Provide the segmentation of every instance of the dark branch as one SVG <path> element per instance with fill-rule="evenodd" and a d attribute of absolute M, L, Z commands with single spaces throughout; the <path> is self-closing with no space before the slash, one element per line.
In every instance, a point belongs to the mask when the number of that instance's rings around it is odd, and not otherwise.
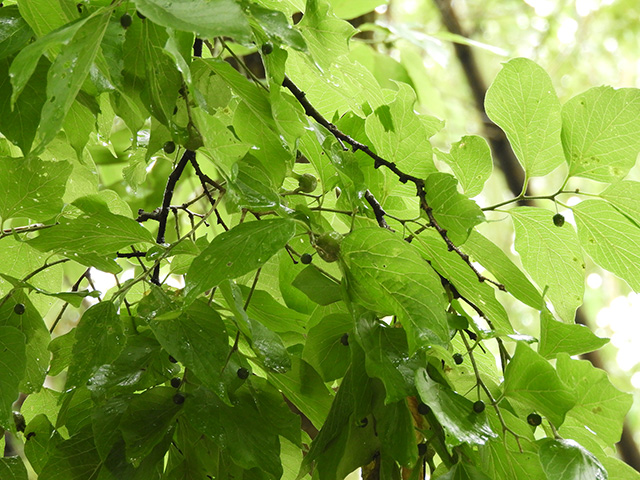
<path fill-rule="evenodd" d="M 387 223 L 384 217 L 386 213 L 380 204 L 372 193 L 368 190 L 366 190 L 365 195 L 366 200 L 372 208 L 377 221 L 379 226 L 387 229 L 392 230 Z"/>
<path fill-rule="evenodd" d="M 426 199 L 425 180 L 406 173 L 399 169 L 396 164 L 385 159 L 376 154 L 366 145 L 355 140 L 341 131 L 321 115 L 306 98 L 305 93 L 298 88 L 289 78 L 285 76 L 283 84 L 294 96 L 303 107 L 306 114 L 328 130 L 339 140 L 352 146 L 354 151 L 360 150 L 374 160 L 374 168 L 378 168 L 384 166 L 393 172 L 398 178 L 401 183 L 412 182 L 416 188 L 416 194 L 420 200 L 420 207 L 427 215 L 431 226 L 435 228 L 447 245 L 448 251 L 455 251 L 476 275 L 479 281 L 483 282 L 487 280 L 472 264 L 468 256 L 459 249 L 450 239 L 447 235 L 447 231 L 439 225 Z M 497 284 L 501 290 L 506 290 L 504 286 Z"/>
<path fill-rule="evenodd" d="M 157 219 L 159 223 L 158 232 L 156 240 L 159 245 L 165 243 L 165 236 L 168 216 L 175 187 L 187 164 L 190 162 L 191 158 L 195 158 L 195 152 L 190 150 L 186 150 L 176 166 L 168 178 L 164 193 L 162 207 Z M 159 271 L 160 267 L 158 264 L 154 270 L 151 280 L 153 283 L 159 285 Z"/>

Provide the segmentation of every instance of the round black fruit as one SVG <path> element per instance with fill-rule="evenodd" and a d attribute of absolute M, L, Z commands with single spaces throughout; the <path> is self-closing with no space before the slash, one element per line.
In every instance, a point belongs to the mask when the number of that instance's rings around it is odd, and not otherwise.
<path fill-rule="evenodd" d="M 170 154 L 174 152 L 176 148 L 176 146 L 174 142 L 173 141 L 169 141 L 164 144 L 163 149 L 165 153 Z"/>
<path fill-rule="evenodd" d="M 261 50 L 263 54 L 268 55 L 272 53 L 274 48 L 272 43 L 268 42 L 266 42 L 261 46 Z"/>
<path fill-rule="evenodd" d="M 479 401 L 474 402 L 473 407 L 473 411 L 477 413 L 480 413 L 484 411 L 485 409 L 485 403 L 481 400 L 477 400 Z"/>
<path fill-rule="evenodd" d="M 313 258 L 311 254 L 307 253 L 305 253 L 301 255 L 300 260 L 303 264 L 307 265 L 311 263 L 312 263 Z"/>
<path fill-rule="evenodd" d="M 237 370 L 237 375 L 240 379 L 244 380 L 247 379 L 250 373 L 248 369 L 243 367 L 242 367 Z"/>
<path fill-rule="evenodd" d="M 26 309 L 24 304 L 20 303 L 19 303 L 14 306 L 14 313 L 18 315 L 21 315 L 25 313 Z"/>
<path fill-rule="evenodd" d="M 460 353 L 456 353 L 453 355 L 453 359 L 456 365 L 458 365 L 462 364 L 464 360 L 462 355 Z"/>
<path fill-rule="evenodd" d="M 182 382 L 180 378 L 176 377 L 175 377 L 170 380 L 170 383 L 173 388 L 179 388 Z"/>
<path fill-rule="evenodd" d="M 542 420 L 541 416 L 536 413 L 532 413 L 528 415 L 527 419 L 527 423 L 528 423 L 532 426 L 538 426 L 541 424 Z"/>
<path fill-rule="evenodd" d="M 431 412 L 431 408 L 426 404 L 422 402 L 420 402 L 417 407 L 418 413 L 422 414 L 420 415 L 425 415 Z"/>
<path fill-rule="evenodd" d="M 564 225 L 565 221 L 565 219 L 563 215 L 559 213 L 558 213 L 553 216 L 553 221 L 554 225 L 558 227 L 562 227 Z"/>
<path fill-rule="evenodd" d="M 341 338 L 340 341 L 342 345 L 347 346 L 349 345 L 349 342 L 348 337 L 349 337 L 348 333 L 344 333 Z"/>
<path fill-rule="evenodd" d="M 177 392 L 173 397 L 173 401 L 176 405 L 180 405 L 184 403 L 185 399 L 185 395 L 183 393 Z"/>
<path fill-rule="evenodd" d="M 120 17 L 120 23 L 122 27 L 126 29 L 127 28 L 131 26 L 132 22 L 132 17 L 127 12 Z"/>

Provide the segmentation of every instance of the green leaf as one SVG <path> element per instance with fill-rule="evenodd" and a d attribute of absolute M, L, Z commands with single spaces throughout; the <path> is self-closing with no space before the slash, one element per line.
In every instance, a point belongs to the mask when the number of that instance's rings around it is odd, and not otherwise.
<path fill-rule="evenodd" d="M 24 217 L 36 220 L 45 220 L 60 213 L 63 205 L 62 198 L 65 192 L 65 186 L 72 169 L 71 163 L 63 162 L 44 162 L 38 159 L 10 158 L 0 158 L 0 216 L 5 220 L 15 217 Z"/>
<path fill-rule="evenodd" d="M 262 360 L 264 367 L 276 373 L 283 373 L 291 369 L 291 360 L 287 351 L 279 335 L 262 325 L 260 322 L 251 319 L 251 343 L 254 350 Z"/>
<path fill-rule="evenodd" d="M 34 71 L 24 87 L 24 94 L 19 97 L 12 107 L 11 100 L 13 90 L 9 74 L 10 58 L 0 60 L 0 130 L 5 137 L 15 144 L 19 146 L 25 156 L 30 150 L 39 124 L 42 107 L 46 99 L 46 84 L 47 72 L 50 64 L 46 57 L 34 66 Z M 0 12 L 1 14 L 5 9 L 4 7 Z"/>
<path fill-rule="evenodd" d="M 423 122 L 422 117 L 414 112 L 414 106 L 416 99 L 413 89 L 408 85 L 399 83 L 396 95 L 392 102 L 377 109 L 375 114 L 367 116 L 365 126 L 366 134 L 371 141 L 373 150 L 382 157 L 390 161 L 395 162 L 398 168 L 407 174 L 422 178 L 437 171 L 432 158 L 432 149 L 429 139 L 438 129 L 428 129 Z M 403 189 L 409 191 L 411 195 L 415 194 L 413 186 L 404 186 Z"/>
<path fill-rule="evenodd" d="M 30 464 L 36 473 L 40 474 L 42 470 L 57 446 L 62 440 L 60 436 L 46 416 L 40 413 L 29 422 L 24 432 L 26 441 L 24 446 L 25 454 L 28 459 Z"/>
<path fill-rule="evenodd" d="M 86 429 L 74 435 L 68 439 L 58 444 L 40 474 L 39 478 L 50 480 L 76 480 L 92 478 L 101 470 L 101 462 L 95 447 L 90 429 Z"/>
<path fill-rule="evenodd" d="M 485 472 L 490 472 L 493 476 L 493 480 L 511 480 L 521 478 L 544 479 L 545 477 L 541 467 L 537 451 L 531 452 L 532 451 L 519 452 L 517 446 L 510 448 L 506 448 L 505 443 L 503 439 L 497 439 L 489 442 L 484 446 L 480 447 L 481 466 Z"/>
<path fill-rule="evenodd" d="M 53 339 L 49 344 L 48 348 L 52 355 L 51 363 L 48 374 L 54 376 L 62 372 L 70 363 L 73 357 L 72 352 L 75 341 L 75 329 L 73 329 L 68 332 Z"/>
<path fill-rule="evenodd" d="M 557 365 L 558 376 L 565 384 L 570 386 L 576 399 L 576 404 L 567 414 L 582 423 L 597 435 L 598 439 L 609 445 L 619 442 L 622 431 L 623 420 L 631 407 L 633 400 L 631 395 L 620 391 L 611 384 L 606 372 L 595 367 L 585 360 L 572 360 L 568 354 L 559 354 Z"/>
<path fill-rule="evenodd" d="M 84 214 L 72 219 L 62 218 L 59 223 L 51 228 L 41 231 L 39 236 L 29 241 L 30 245 L 42 251 L 57 251 L 74 259 L 79 255 L 97 254 L 102 255 L 108 255 L 134 244 L 141 243 L 156 244 L 151 233 L 134 220 L 124 216 L 111 213 L 103 206 L 99 206 L 91 201 L 87 203 L 83 203 L 81 198 L 73 202 L 84 210 Z M 91 197 L 81 197 L 87 201 Z"/>
<path fill-rule="evenodd" d="M 406 332 L 410 355 L 420 348 L 435 344 L 446 344 L 448 340 L 448 326 L 446 318 L 443 291 L 439 278 L 421 257 L 418 252 L 401 238 L 384 229 L 376 228 L 363 228 L 354 231 L 344 239 L 341 245 L 341 259 L 346 273 L 348 289 L 353 299 L 365 307 L 384 315 L 397 315 Z"/>
<path fill-rule="evenodd" d="M 457 192 L 457 180 L 449 174 L 438 172 L 428 176 L 425 183 L 426 199 L 439 225 L 446 230 L 448 236 L 454 244 L 459 245 L 464 243 L 473 227 L 485 221 L 484 215 L 478 205 L 472 200 Z"/>
<path fill-rule="evenodd" d="M 13 291 L 10 298 L 6 299 L 0 308 L 0 325 L 14 327 L 20 330 L 25 337 L 26 357 L 25 371 L 20 383 L 20 391 L 24 393 L 33 393 L 39 391 L 45 379 L 49 362 L 48 344 L 50 340 L 50 335 L 42 317 L 29 298 L 23 290 Z M 25 308 L 24 313 L 20 315 L 15 312 L 14 307 L 18 304 L 22 304 Z"/>
<path fill-rule="evenodd" d="M 49 32 L 58 28 L 72 20 L 65 12 L 59 0 L 21 0 L 19 3 L 20 15 L 27 21 L 38 37 L 41 37 Z"/>
<path fill-rule="evenodd" d="M 91 391 L 95 398 L 101 398 L 107 395 L 112 396 L 117 394 L 132 393 L 154 386 L 172 376 L 179 374 L 180 367 L 170 362 L 167 355 L 158 342 L 148 330 L 140 334 L 129 337 L 127 344 L 116 359 L 112 362 L 101 366 L 87 382 L 87 388 Z"/>
<path fill-rule="evenodd" d="M 439 480 L 496 480 L 489 477 L 472 465 L 460 461 L 456 464 L 453 467 L 449 472 L 443 475 L 438 477 Z"/>
<path fill-rule="evenodd" d="M 40 126 L 36 134 L 36 146 L 33 150 L 38 153 L 42 152 L 45 146 L 53 140 L 62 126 L 63 121 L 89 73 L 89 69 L 96 57 L 110 17 L 110 11 L 90 18 L 81 26 L 70 41 L 56 58 L 49 70 L 47 77 L 47 100 L 43 107 L 41 114 Z"/>
<path fill-rule="evenodd" d="M 180 412 L 183 406 L 173 401 L 176 390 L 171 387 L 157 387 L 134 396 L 123 416 L 120 427 L 126 446 L 127 460 L 137 466 L 150 454 L 155 446 L 162 441 L 165 437 L 175 426 L 175 418 Z"/>
<path fill-rule="evenodd" d="M 336 58 L 348 54 L 348 44 L 350 37 L 357 32 L 350 24 L 337 18 L 330 10 L 330 6 L 325 2 L 314 0 L 307 0 L 304 15 L 298 26 L 305 38 L 309 52 L 322 70 L 334 63 Z"/>
<path fill-rule="evenodd" d="M 416 371 L 425 364 L 424 355 L 419 352 L 409 356 L 406 336 L 400 329 L 384 325 L 375 319 L 362 316 L 356 324 L 356 331 L 358 340 L 365 353 L 365 364 L 368 375 L 373 378 L 379 378 L 384 385 L 386 393 L 385 404 L 391 404 L 414 394 Z"/>
<path fill-rule="evenodd" d="M 292 309 L 286 307 L 281 303 L 277 301 L 267 292 L 263 290 L 254 290 L 247 311 L 248 316 L 258 321 L 269 329 L 275 332 L 287 332 L 306 333 L 306 327 L 307 317 L 299 313 Z M 239 286 L 245 299 L 248 294 L 250 288 Z"/>
<path fill-rule="evenodd" d="M 376 419 L 376 430 L 380 437 L 381 445 L 381 455 L 388 455 L 401 465 L 412 466 L 416 463 L 418 456 L 418 451 L 415 439 L 416 439 L 415 428 L 412 415 L 408 407 L 406 398 L 386 405 L 377 404 L 373 412 Z"/>
<path fill-rule="evenodd" d="M 292 285 L 300 290 L 308 296 L 313 301 L 321 305 L 328 305 L 336 302 L 342 300 L 342 289 L 340 285 L 326 276 L 315 266 L 309 265 L 298 274 Z"/>
<path fill-rule="evenodd" d="M 607 202 L 592 200 L 586 200 L 572 208 L 578 228 L 578 237 L 585 252 L 599 265 L 615 274 L 627 282 L 633 290 L 640 291 L 640 272 L 637 267 L 640 262 L 640 253 L 637 248 L 640 243 L 640 228 Z"/>
<path fill-rule="evenodd" d="M 540 208 L 528 207 L 519 207 L 510 210 L 515 228 L 515 249 L 520 254 L 524 268 L 543 291 L 548 286 L 546 294 L 553 305 L 558 316 L 567 322 L 572 322 L 577 307 L 582 304 L 584 289 L 584 262 L 576 233 L 571 225 L 566 223 L 561 227 L 555 227 L 552 218 L 555 213 Z"/>
<path fill-rule="evenodd" d="M 93 306 L 84 312 L 76 329 L 72 360 L 69 369 L 66 384 L 66 388 L 83 386 L 86 382 L 101 365 L 108 363 L 116 358 L 124 346 L 125 342 L 122 325 L 115 306 L 112 302 L 104 301 Z"/>
<path fill-rule="evenodd" d="M 378 6 L 387 4 L 389 0 L 329 0 L 330 3 L 336 16 L 347 19 L 351 19 L 373 11 Z"/>
<path fill-rule="evenodd" d="M 516 58 L 503 65 L 503 68 L 487 91 L 485 102 L 486 113 L 505 133 L 519 161 L 524 168 L 527 178 L 548 174 L 562 163 L 563 155 L 560 136 L 562 123 L 560 104 L 548 74 L 533 61 L 523 58 Z"/>
<path fill-rule="evenodd" d="M 451 167 L 463 190 L 464 194 L 468 197 L 473 197 L 481 193 L 485 183 L 491 175 L 493 167 L 490 149 L 485 139 L 478 136 L 473 135 L 469 136 L 463 136 L 461 140 L 453 144 L 449 152 L 447 153 L 436 150 L 437 156 Z"/>
<path fill-rule="evenodd" d="M 197 388 L 185 402 L 185 416 L 199 431 L 211 437 L 221 448 L 228 452 L 235 463 L 247 469 L 258 468 L 280 479 L 283 472 L 279 457 L 280 451 L 280 444 L 277 433 L 269 422 L 265 420 L 264 412 L 259 411 L 255 401 L 245 388 L 238 392 L 238 397 L 233 407 L 224 404 L 212 393 L 202 388 Z"/>
<path fill-rule="evenodd" d="M 592 479 L 595 480 L 607 480 L 608 476 L 606 471 L 602 465 L 593 454 L 573 440 L 561 439 L 554 439 L 546 438 L 539 442 L 540 447 L 539 451 L 540 459 L 543 469 L 548 478 L 560 478 L 570 480 Z"/>
<path fill-rule="evenodd" d="M 236 162 L 243 158 L 250 148 L 249 144 L 240 141 L 222 121 L 214 116 L 208 115 L 200 109 L 193 109 L 192 114 L 203 137 L 204 143 L 204 151 L 212 160 L 218 169 L 228 178 L 232 178 L 233 167 Z"/>
<path fill-rule="evenodd" d="M 0 478 L 8 480 L 28 480 L 28 474 L 24 463 L 19 456 L 11 457 L 6 456 L 0 459 Z"/>
<path fill-rule="evenodd" d="M 326 316 L 309 329 L 301 358 L 314 367 L 325 382 L 343 377 L 350 363 L 350 351 L 348 345 L 343 345 L 343 336 L 353 329 L 353 321 L 350 315 L 335 313 Z"/>
<path fill-rule="evenodd" d="M 499 247 L 476 231 L 472 230 L 467 240 L 462 247 L 464 251 L 471 255 L 474 261 L 478 262 L 496 277 L 497 280 L 504 285 L 509 293 L 522 302 L 536 309 L 540 308 L 542 304 L 542 297 L 535 287 L 524 274 L 509 258 Z"/>
<path fill-rule="evenodd" d="M 17 328 L 6 326 L 0 326 L 0 363 L 2 367 L 3 374 L 0 378 L 0 425 L 6 430 L 14 430 L 15 426 L 13 422 L 12 409 L 13 402 L 17 400 L 19 393 L 18 388 L 24 374 L 26 366 L 25 337 Z"/>
<path fill-rule="evenodd" d="M 269 382 L 284 393 L 287 398 L 299 409 L 300 409 L 317 429 L 321 427 L 327 416 L 332 404 L 333 394 L 325 384 L 323 380 L 311 366 L 297 356 L 292 356 L 292 369 L 283 374 L 269 374 L 268 377 Z"/>
<path fill-rule="evenodd" d="M 640 225 L 640 182 L 632 181 L 621 181 L 611 185 L 599 195 L 609 202 L 619 211 L 633 220 L 638 225 Z"/>
<path fill-rule="evenodd" d="M 19 51 L 26 45 L 33 36 L 33 32 L 28 24 L 20 14 L 17 6 L 13 5 L 6 5 L 0 11 L 0 59 L 6 58 Z"/>
<path fill-rule="evenodd" d="M 566 353 L 570 355 L 577 355 L 597 350 L 609 342 L 609 339 L 597 337 L 587 326 L 576 324 L 568 324 L 556 321 L 553 316 L 547 309 L 543 309 L 540 316 L 540 342 L 538 350 L 539 354 L 548 359 L 556 358 L 561 353 Z"/>
<path fill-rule="evenodd" d="M 259 24 L 263 28 L 269 39 L 281 44 L 287 45 L 301 51 L 306 51 L 306 42 L 300 32 L 290 25 L 285 14 L 279 11 L 265 8 L 255 4 L 250 4 L 249 9 L 250 14 Z"/>
<path fill-rule="evenodd" d="M 456 393 L 452 390 L 436 382 L 430 378 L 426 370 L 422 368 L 416 372 L 415 383 L 421 400 L 430 407 L 433 414 L 440 424 L 448 434 L 446 441 L 449 446 L 454 446 L 466 443 L 474 445 L 483 445 L 489 440 L 497 436 L 491 429 L 487 420 L 486 412 L 478 413 L 474 412 L 472 401 Z"/>
<path fill-rule="evenodd" d="M 41 56 L 50 49 L 61 44 L 68 44 L 81 27 L 88 21 L 88 17 L 67 25 L 62 28 L 53 31 L 22 49 L 14 59 L 9 70 L 13 90 L 11 98 L 11 104 L 14 105 L 17 99 L 21 94 L 39 62 Z"/>
<path fill-rule="evenodd" d="M 243 41 L 251 41 L 249 24 L 242 11 L 239 4 L 231 0 L 174 0 L 167 2 L 156 0 L 134 0 L 137 10 L 152 21 L 165 27 L 192 32 L 199 36 L 209 38 L 221 36 L 227 36 Z"/>
<path fill-rule="evenodd" d="M 247 222 L 239 225 L 215 237 L 212 241 L 193 262 L 187 274 L 185 292 L 185 302 L 191 302 L 204 291 L 217 285 L 224 280 L 237 278 L 262 266 L 292 238 L 295 232 L 295 222 L 283 219 L 272 219 L 258 222 Z"/>
<path fill-rule="evenodd" d="M 223 381 L 221 373 L 227 359 L 230 348 L 226 328 L 219 314 L 205 303 L 201 302 L 195 302 L 183 311 L 175 311 L 158 316 L 149 322 L 150 327 L 163 348 L 190 370 L 210 389 L 222 397 L 226 398 L 226 387 Z"/>
<path fill-rule="evenodd" d="M 562 142 L 570 170 L 568 174 L 605 182 L 610 182 L 624 177 L 635 163 L 640 149 L 640 128 L 635 121 L 640 114 L 640 90 L 632 88 L 615 89 L 605 86 L 592 88 L 568 101 L 562 108 Z"/>
<path fill-rule="evenodd" d="M 566 413 L 577 403 L 569 386 L 565 385 L 551 365 L 541 356 L 523 342 L 518 342 L 512 360 L 508 363 L 505 373 L 504 395 L 525 404 L 546 417 L 557 427 L 563 423 Z"/>

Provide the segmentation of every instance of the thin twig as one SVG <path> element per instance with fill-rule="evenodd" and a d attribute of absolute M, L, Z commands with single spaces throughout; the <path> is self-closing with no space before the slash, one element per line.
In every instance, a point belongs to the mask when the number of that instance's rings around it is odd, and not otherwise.
<path fill-rule="evenodd" d="M 69 304 L 68 302 L 65 302 L 62 307 L 56 318 L 49 329 L 49 333 L 52 334 L 61 319 Z M 87 268 L 85 271 L 72 286 L 70 290 L 72 292 L 77 292 L 79 288 L 81 282 L 88 274 L 91 268 Z"/>
<path fill-rule="evenodd" d="M 2 230 L 0 234 L 0 239 L 8 236 L 12 236 L 14 234 L 31 232 L 46 229 L 58 225 L 58 223 L 52 224 L 44 224 L 39 223 L 23 226 L 15 227 L 7 229 Z"/>
<path fill-rule="evenodd" d="M 514 436 L 520 452 L 522 453 L 523 451 L 520 441 L 520 436 L 508 427 L 502 415 L 498 404 L 489 389 L 482 380 L 474 356 L 473 351 L 470 347 L 468 342 L 464 336 L 460 335 L 466 347 L 475 375 L 477 384 L 483 389 L 495 411 L 503 429 L 503 433 L 508 432 Z"/>

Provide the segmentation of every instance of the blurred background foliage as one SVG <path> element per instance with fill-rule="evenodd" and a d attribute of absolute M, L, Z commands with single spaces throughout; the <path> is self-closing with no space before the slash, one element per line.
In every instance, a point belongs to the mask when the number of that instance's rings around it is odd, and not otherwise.
<path fill-rule="evenodd" d="M 333 0 L 335 11 L 359 27 L 361 31 L 352 41 L 352 57 L 370 68 L 384 87 L 395 88 L 394 81 L 409 82 L 417 92 L 419 104 L 415 108 L 446 120 L 446 127 L 433 139 L 435 147 L 445 151 L 463 135 L 474 134 L 487 136 L 482 114 L 474 100 L 472 87 L 454 47 L 454 43 L 469 45 L 478 67 L 479 80 L 487 87 L 508 58 L 526 57 L 540 64 L 549 74 L 562 103 L 593 86 L 640 87 L 640 2 L 633 0 L 403 0 L 378 1 L 376 11 L 359 17 L 358 4 L 371 6 L 371 2 L 351 2 L 349 8 L 341 0 Z M 598 335 L 610 338 L 611 342 L 599 352 L 599 359 L 612 376 L 612 381 L 622 390 L 634 392 L 636 401 L 629 415 L 628 424 L 636 443 L 640 443 L 640 303 L 640 295 L 633 293 L 624 282 L 590 263 L 587 267 L 588 275 L 582 317 Z M 502 172 L 496 169 L 487 187 L 477 201 L 483 207 L 512 197 Z M 523 333 L 537 335 L 538 317 L 536 312 L 513 303 L 508 305 L 513 326 Z M 529 193 L 539 195 L 555 192 L 566 174 L 561 167 L 549 177 L 533 179 Z M 492 228 L 491 221 L 479 228 L 484 234 L 508 247 L 512 242 L 509 224 L 499 213 L 490 218 L 501 223 L 500 228 Z M 580 184 L 569 183 L 569 187 L 596 194 L 605 188 L 601 183 L 580 180 Z M 447 26 L 457 19 L 463 36 L 455 36 Z M 636 180 L 640 179 L 640 169 L 637 164 L 628 177 Z M 553 204 L 547 202 L 539 204 L 553 210 Z M 570 212 L 561 212 L 572 221 Z M 568 199 L 569 206 L 577 199 Z"/>

